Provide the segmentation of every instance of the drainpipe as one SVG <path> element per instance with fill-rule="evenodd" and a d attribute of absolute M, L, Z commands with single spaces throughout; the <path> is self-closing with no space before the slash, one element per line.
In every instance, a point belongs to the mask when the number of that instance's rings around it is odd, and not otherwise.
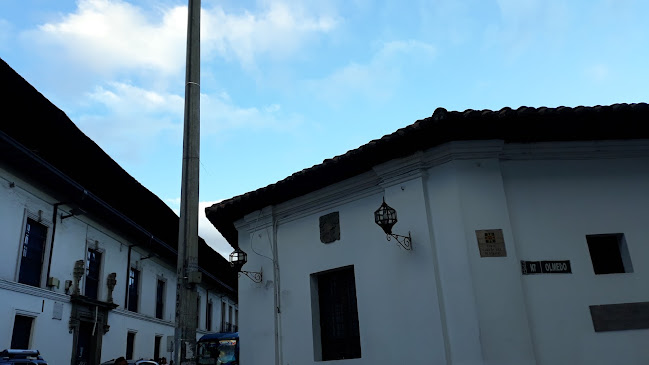
<path fill-rule="evenodd" d="M 61 205 L 65 204 L 64 202 L 54 203 L 53 206 L 52 231 L 52 236 L 50 244 L 50 249 L 47 270 L 46 283 L 48 282 L 50 277 L 51 271 L 51 266 L 53 258 L 53 252 L 55 236 L 56 227 L 57 223 L 57 219 L 58 207 Z"/>
<path fill-rule="evenodd" d="M 61 205 L 68 204 L 65 202 L 53 203 L 52 227 L 52 236 L 50 244 L 50 249 L 48 261 L 48 264 L 46 280 L 46 284 L 50 277 L 51 271 L 51 266 L 53 258 L 53 250 L 54 246 L 55 234 L 57 223 L 58 207 Z M 87 190 L 83 189 L 83 194 L 81 198 L 81 202 L 84 201 L 88 194 Z"/>
<path fill-rule="evenodd" d="M 50 172 L 70 186 L 78 190 L 83 193 L 82 201 L 87 197 L 107 211 L 115 216 L 124 222 L 147 236 L 152 237 L 154 241 L 174 255 L 178 255 L 178 251 L 165 242 L 160 239 L 155 237 L 149 232 L 137 223 L 90 192 L 89 192 L 79 184 L 27 148 L 10 137 L 2 131 L 0 131 L 0 140 L 7 143 L 14 148 L 21 152 L 27 157 L 38 164 L 45 170 Z M 208 277 L 213 280 L 231 293 L 234 293 L 234 289 L 201 267 L 197 268 L 203 275 Z"/>
<path fill-rule="evenodd" d="M 282 344 L 281 343 L 282 338 L 281 331 L 281 312 L 280 293 L 281 295 L 280 286 L 280 279 L 277 240 L 277 219 L 273 213 L 272 220 L 272 229 L 273 239 L 272 237 L 273 245 L 273 271 L 275 285 L 274 292 L 275 316 L 275 337 L 276 357 L 275 361 L 277 365 L 283 364 Z"/>
<path fill-rule="evenodd" d="M 126 290 L 125 295 L 125 299 L 124 310 L 128 310 L 129 289 L 130 269 L 131 255 L 132 247 L 135 245 L 128 245 L 128 249 L 127 262 L 125 286 Z"/>

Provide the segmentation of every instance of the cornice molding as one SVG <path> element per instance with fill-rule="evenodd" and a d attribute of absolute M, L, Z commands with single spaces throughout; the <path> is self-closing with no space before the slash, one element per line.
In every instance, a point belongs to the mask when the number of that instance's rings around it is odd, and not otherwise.
<path fill-rule="evenodd" d="M 422 158 L 423 156 L 422 152 L 418 152 L 410 156 L 404 158 L 396 159 L 387 162 L 373 167 L 373 171 L 375 172 L 379 179 L 378 185 L 383 189 L 411 180 L 421 177 L 423 173 L 423 168 L 424 162 Z"/>
<path fill-rule="evenodd" d="M 48 299 L 60 302 L 70 302 L 70 296 L 54 292 L 47 289 L 32 286 L 3 279 L 0 279 L 0 289 L 2 289 L 24 294 L 31 295 L 39 298 Z"/>
<path fill-rule="evenodd" d="M 377 176 L 374 172 L 368 172 L 330 186 L 281 204 L 276 207 L 275 212 L 275 216 L 279 224 L 285 223 L 311 215 L 326 212 L 336 207 L 379 193 L 383 190 L 379 185 L 379 180 Z"/>
<path fill-rule="evenodd" d="M 455 160 L 482 159 L 487 159 L 498 158 L 502 152 L 504 144 L 502 140 L 492 140 L 488 141 L 456 141 L 443 144 L 425 151 L 420 151 L 406 157 L 392 160 L 374 167 L 373 169 L 380 179 L 379 185 L 384 189 L 404 182 L 423 177 L 428 169 Z"/>
<path fill-rule="evenodd" d="M 564 142 L 548 142 L 524 144 L 506 144 L 500 157 L 501 160 L 588 160 L 622 158 L 630 158 L 649 157 L 649 139 L 643 140 L 620 140 L 598 141 Z"/>
<path fill-rule="evenodd" d="M 368 172 L 305 195 L 280 204 L 275 206 L 265 208 L 249 214 L 234 223 L 235 227 L 238 231 L 246 230 L 250 233 L 257 230 L 272 227 L 273 219 L 277 220 L 278 224 L 282 224 L 320 212 L 324 212 L 337 206 L 370 196 L 381 192 L 378 178 L 374 172 Z"/>
<path fill-rule="evenodd" d="M 388 187 L 425 176 L 428 169 L 456 160 L 473 160 L 498 159 L 502 161 L 513 160 L 562 160 L 628 158 L 649 157 L 649 140 L 574 141 L 564 142 L 508 143 L 501 140 L 489 140 L 487 141 L 455 141 L 443 144 L 422 152 L 418 152 L 403 158 L 394 159 L 374 167 L 370 171 L 272 207 L 267 207 L 262 210 L 251 213 L 235 223 L 235 228 L 240 231 L 244 229 L 248 231 L 264 229 L 272 226 L 273 217 L 281 224 L 321 212 L 325 212 L 341 205 L 376 194 L 379 194 Z"/>
<path fill-rule="evenodd" d="M 272 226 L 272 215 L 281 224 L 296 220 L 310 215 L 328 211 L 338 206 L 345 204 L 370 196 L 381 193 L 388 187 L 424 176 L 426 169 L 446 162 L 455 159 L 485 158 L 485 153 L 490 157 L 497 157 L 502 150 L 503 141 L 484 141 L 470 142 L 451 142 L 424 152 L 418 152 L 404 158 L 398 158 L 376 166 L 372 170 L 300 197 L 296 198 L 273 207 L 272 212 L 267 206 L 262 212 L 258 211 L 251 213 L 235 223 L 235 228 L 240 231 L 244 228 L 248 231 L 261 229 Z"/>
<path fill-rule="evenodd" d="M 267 228 L 272 227 L 273 222 L 273 218 L 274 206 L 268 206 L 260 210 L 247 214 L 244 218 L 239 221 L 234 223 L 235 227 L 238 231 L 245 230 L 249 232 L 247 233 L 252 233 L 258 230 Z"/>
<path fill-rule="evenodd" d="M 456 141 L 443 144 L 422 152 L 422 168 L 426 169 L 446 163 L 455 160 L 488 159 L 499 158 L 504 146 L 504 141 L 500 140 L 491 140 L 487 141 Z"/>
<path fill-rule="evenodd" d="M 162 325 L 171 326 L 173 327 L 175 325 L 174 322 L 168 321 L 163 320 L 146 315 L 139 313 L 133 312 L 119 308 L 111 311 L 110 313 L 115 314 L 121 315 L 130 318 L 137 319 L 145 321 Z"/>

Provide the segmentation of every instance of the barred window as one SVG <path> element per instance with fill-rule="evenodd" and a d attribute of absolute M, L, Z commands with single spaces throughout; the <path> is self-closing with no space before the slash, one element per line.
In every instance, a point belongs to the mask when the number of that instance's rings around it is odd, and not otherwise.
<path fill-rule="evenodd" d="M 321 354 L 316 354 L 316 359 L 324 361 L 333 360 L 357 358 L 361 357 L 360 337 L 354 271 L 353 265 L 340 269 L 314 274 L 315 284 L 314 289 L 317 288 L 317 297 L 318 302 L 317 311 L 314 315 L 319 317 Z"/>
<path fill-rule="evenodd" d="M 22 244 L 22 255 L 20 263 L 20 268 L 18 281 L 21 283 L 38 287 L 40 283 L 42 273 L 44 256 L 47 227 L 28 217 Z"/>
<path fill-rule="evenodd" d="M 98 251 L 93 249 L 88 249 L 87 256 L 86 265 L 87 269 L 87 273 L 85 285 L 85 296 L 94 299 L 98 299 L 98 293 L 100 278 L 100 267 L 102 254 Z"/>
<path fill-rule="evenodd" d="M 134 268 L 131 268 L 129 278 L 128 299 L 128 303 L 127 308 L 129 311 L 136 312 L 138 311 L 139 281 L 140 271 Z"/>

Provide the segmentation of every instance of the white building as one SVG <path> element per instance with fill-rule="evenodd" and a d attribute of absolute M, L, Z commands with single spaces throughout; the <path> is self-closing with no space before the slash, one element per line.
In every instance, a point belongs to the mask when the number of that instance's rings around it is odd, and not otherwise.
<path fill-rule="evenodd" d="M 645 125 L 649 118 L 649 104 L 618 105 L 588 108 L 521 108 L 517 110 L 449 112 L 439 108 L 432 116 L 368 144 L 293 175 L 273 185 L 222 202 L 206 209 L 208 217 L 234 247 L 248 253 L 243 270 L 262 273 L 261 284 L 240 276 L 239 295 L 242 364 L 264 364 L 303 365 L 329 360 L 336 364 L 495 364 L 501 365 L 610 364 L 647 364 L 649 360 L 649 224 L 649 134 Z M 375 224 L 375 213 L 384 200 L 399 213 L 392 233 L 411 237 L 411 251 L 401 246 Z"/>
<path fill-rule="evenodd" d="M 178 218 L 166 204 L 131 177 L 70 121 L 64 113 L 49 102 L 0 59 L 1 97 L 0 158 L 0 348 L 35 348 L 52 364 L 95 364 L 121 356 L 129 358 L 172 358 L 167 340 L 173 336 L 175 321 Z M 198 336 L 210 332 L 235 330 L 238 319 L 236 271 L 201 239 L 199 243 L 199 265 L 204 276 L 199 289 Z"/>

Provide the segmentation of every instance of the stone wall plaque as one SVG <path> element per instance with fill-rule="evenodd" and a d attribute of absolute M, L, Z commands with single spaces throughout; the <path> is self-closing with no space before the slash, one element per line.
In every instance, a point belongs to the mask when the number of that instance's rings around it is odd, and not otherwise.
<path fill-rule="evenodd" d="M 507 256 L 505 244 L 502 229 L 493 229 L 489 230 L 475 230 L 478 243 L 479 252 L 481 257 L 505 257 Z"/>
<path fill-rule="evenodd" d="M 337 240 L 340 240 L 340 233 L 339 212 L 333 212 L 319 217 L 319 221 L 320 233 L 320 238 L 321 242 L 326 244 L 331 243 Z"/>
<path fill-rule="evenodd" d="M 52 319 L 61 320 L 62 320 L 63 307 L 63 303 L 58 302 L 54 302 Z"/>
<path fill-rule="evenodd" d="M 174 350 L 174 336 L 167 336 L 167 352 L 173 352 Z"/>
<path fill-rule="evenodd" d="M 626 303 L 602 305 L 593 305 L 589 307 L 595 332 L 600 332 L 645 329 L 649 329 L 649 302 L 638 302 L 634 303 Z"/>

